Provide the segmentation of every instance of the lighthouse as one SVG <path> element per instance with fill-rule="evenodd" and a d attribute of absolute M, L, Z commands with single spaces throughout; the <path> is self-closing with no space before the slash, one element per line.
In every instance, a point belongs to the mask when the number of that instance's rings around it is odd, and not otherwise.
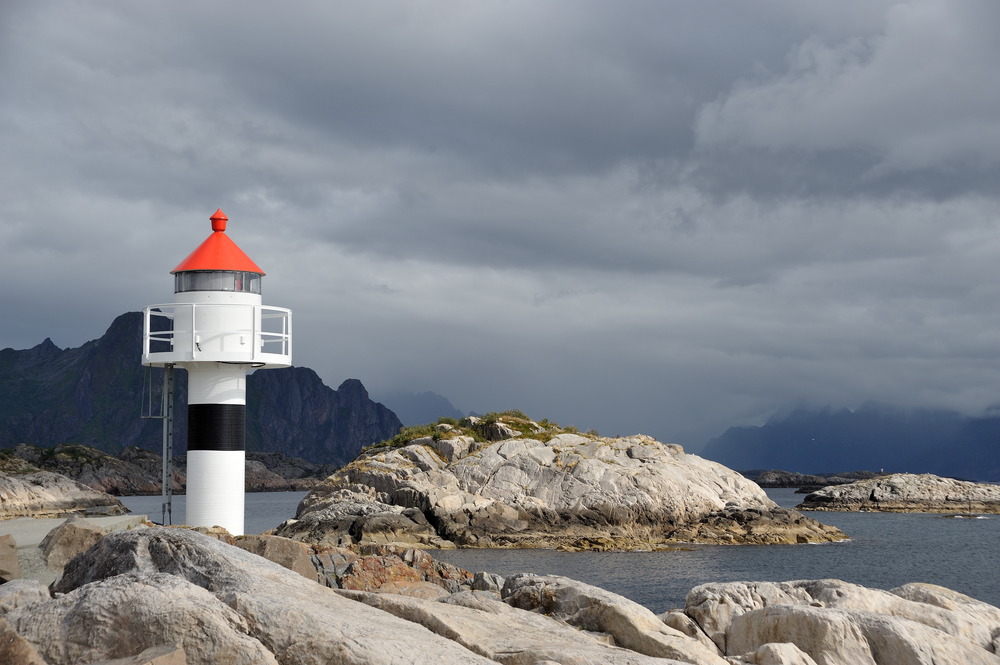
<path fill-rule="evenodd" d="M 192 526 L 222 526 L 236 536 L 244 533 L 246 376 L 256 369 L 278 368 L 291 366 L 291 309 L 262 305 L 261 283 L 265 273 L 226 234 L 228 218 L 219 208 L 211 217 L 212 234 L 174 269 L 174 302 L 144 307 L 142 365 L 186 370 L 188 375 L 188 402 L 186 523 Z"/>

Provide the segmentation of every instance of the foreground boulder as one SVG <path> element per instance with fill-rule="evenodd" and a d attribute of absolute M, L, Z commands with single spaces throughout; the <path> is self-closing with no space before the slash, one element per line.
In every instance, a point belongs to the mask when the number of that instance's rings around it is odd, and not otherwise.
<path fill-rule="evenodd" d="M 95 490 L 59 474 L 43 471 L 21 474 L 7 474 L 0 471 L 0 520 L 27 517 L 45 518 L 70 516 L 75 514 L 98 515 L 125 515 L 128 511 L 122 503 L 112 496 Z"/>
<path fill-rule="evenodd" d="M 21 571 L 17 551 L 16 539 L 11 535 L 6 535 L 0 535 L 0 584 L 21 577 Z"/>
<path fill-rule="evenodd" d="M 56 569 L 62 569 L 68 561 L 78 554 L 88 549 L 99 541 L 109 531 L 94 522 L 80 517 L 73 517 L 55 528 L 46 535 L 39 545 L 42 557 L 48 567 Z"/>
<path fill-rule="evenodd" d="M 538 613 L 515 609 L 488 593 L 463 591 L 437 601 L 387 594 L 377 594 L 358 592 L 342 592 L 350 597 L 395 616 L 420 625 L 437 634 L 452 640 L 492 662 L 533 664 L 564 663 L 568 665 L 664 665 L 682 663 L 699 663 L 701 661 L 665 659 L 650 656 L 615 645 L 612 636 L 582 631 L 554 618 Z M 717 657 L 705 664 L 726 663 Z M 423 662 L 437 662 L 429 653 Z"/>
<path fill-rule="evenodd" d="M 801 510 L 961 513 L 1000 513 L 1000 486 L 996 485 L 963 481 L 926 474 L 893 474 L 833 487 L 826 487 L 808 494 L 797 508 Z"/>
<path fill-rule="evenodd" d="M 689 591 L 685 611 L 726 655 L 752 664 L 761 646 L 786 641 L 818 663 L 832 665 L 998 665 L 1000 641 L 1000 609 L 941 587 L 915 583 L 888 591 L 875 590 L 835 580 L 774 583 L 743 582 L 701 585 Z"/>
<path fill-rule="evenodd" d="M 253 554 L 197 532 L 172 528 L 152 528 L 111 534 L 67 565 L 63 577 L 52 586 L 57 598 L 14 609 L 5 615 L 12 628 L 36 647 L 49 665 L 78 663 L 125 657 L 163 643 L 179 643 L 191 665 L 203 663 L 296 663 L 304 665 L 334 663 L 482 663 L 489 662 L 449 640 L 437 636 L 419 626 L 342 597 L 333 590 Z"/>
<path fill-rule="evenodd" d="M 560 620 L 579 629 L 610 635 L 618 645 L 649 656 L 674 659 L 701 665 L 726 665 L 726 661 L 719 656 L 719 651 L 666 624 L 645 607 L 611 592 L 560 576 L 517 575 L 507 579 L 502 591 L 504 600 L 512 606 L 542 613 Z"/>
<path fill-rule="evenodd" d="M 590 630 L 552 615 L 552 608 L 536 607 L 521 594 L 519 603 L 535 611 L 517 609 L 501 601 L 499 592 L 475 591 L 460 585 L 433 600 L 418 596 L 331 589 L 241 549 L 195 531 L 163 527 L 110 534 L 69 563 L 62 578 L 51 587 L 56 597 L 39 599 L 30 585 L 0 591 L 0 599 L 11 598 L 2 613 L 12 633 L 51 665 L 129 658 L 161 644 L 177 644 L 190 665 L 212 664 L 413 663 L 526 663 L 553 662 L 577 665 L 647 665 L 686 662 L 719 665 L 725 662 L 698 642 L 658 624 L 652 614 L 616 596 L 582 585 L 600 597 L 581 621 L 594 623 Z M 618 635 L 636 636 L 644 633 L 688 642 L 692 652 L 703 652 L 709 660 L 656 658 L 618 643 Z M 603 604 L 613 608 L 622 603 L 629 611 L 610 611 L 606 622 L 596 618 Z M 623 624 L 638 620 L 639 626 L 630 628 Z M 678 654 L 688 650 L 678 644 Z"/>
<path fill-rule="evenodd" d="M 1000 609 L 938 586 L 913 584 L 889 591 L 873 590 L 834 580 L 701 585 L 689 592 L 686 607 L 658 618 L 643 607 L 607 591 L 563 577 L 521 574 L 510 577 L 441 573 L 424 551 L 383 548 L 380 555 L 358 554 L 343 570 L 361 561 L 396 557 L 435 584 L 435 596 L 418 593 L 387 578 L 347 588 L 332 588 L 206 534 L 179 528 L 158 527 L 112 533 L 71 561 L 51 590 L 32 580 L 15 580 L 0 587 L 0 662 L 66 665 L 81 663 L 233 664 L 321 664 L 484 663 L 590 665 L 727 665 L 1000 665 Z M 289 561 L 299 558 L 293 549 L 276 542 L 246 544 Z"/>
<path fill-rule="evenodd" d="M 575 549 L 649 549 L 684 542 L 754 544 L 821 542 L 846 538 L 839 530 L 775 505 L 758 486 L 732 470 L 643 435 L 609 438 L 560 431 L 517 417 L 492 422 L 489 429 L 461 429 L 446 424 L 436 434 L 371 449 L 328 478 L 301 502 L 296 518 L 280 525 L 277 534 L 296 539 L 339 545 L 370 542 L 423 546 L 528 547 Z"/>

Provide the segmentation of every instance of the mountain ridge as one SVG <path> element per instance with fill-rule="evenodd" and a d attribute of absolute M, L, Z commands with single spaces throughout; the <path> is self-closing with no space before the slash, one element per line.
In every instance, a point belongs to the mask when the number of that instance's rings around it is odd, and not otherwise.
<path fill-rule="evenodd" d="M 115 455 L 131 445 L 158 452 L 162 448 L 161 421 L 140 416 L 149 407 L 147 383 L 158 392 L 163 370 L 141 366 L 142 314 L 132 311 L 116 317 L 103 336 L 75 348 L 59 349 L 50 338 L 27 350 L 0 349 L 0 448 L 25 443 L 50 447 L 63 443 L 80 443 Z M 362 447 L 394 436 L 402 425 L 390 408 L 371 400 L 359 379 L 347 379 L 335 390 L 325 385 L 314 371 L 304 366 L 254 372 L 247 377 L 247 451 L 276 452 L 322 464 L 342 464 L 353 459 Z M 186 371 L 175 374 L 174 450 L 181 455 L 186 449 Z"/>
<path fill-rule="evenodd" d="M 847 409 L 798 407 L 776 414 L 763 425 L 731 427 L 702 447 L 700 454 L 730 467 L 738 469 L 788 469 L 803 473 L 822 475 L 841 469 L 866 469 L 872 471 L 927 473 L 943 476 L 981 480 L 1000 480 L 1000 417 L 964 415 L 955 411 L 927 408 L 909 409 L 869 403 L 854 410 Z"/>

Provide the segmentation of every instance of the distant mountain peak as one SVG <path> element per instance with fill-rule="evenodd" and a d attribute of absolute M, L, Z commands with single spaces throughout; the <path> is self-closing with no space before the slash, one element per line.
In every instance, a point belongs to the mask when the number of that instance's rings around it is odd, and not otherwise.
<path fill-rule="evenodd" d="M 702 447 L 701 455 L 735 469 L 780 469 L 809 474 L 819 474 L 846 469 L 922 473 L 982 480 L 1000 480 L 1000 416 L 975 418 L 944 409 L 902 407 L 868 402 L 853 410 L 829 406 L 811 408 L 795 405 L 776 414 L 762 426 L 732 427 Z"/>
<path fill-rule="evenodd" d="M 161 448 L 161 420 L 140 417 L 145 409 L 157 413 L 162 370 L 140 366 L 143 317 L 140 312 L 129 312 L 116 317 L 102 337 L 74 349 L 60 350 L 49 338 L 29 350 L 6 349 L 0 352 L 0 448 L 25 443 L 48 447 L 63 443 L 83 444 L 114 454 L 131 445 L 158 452 Z M 371 401 L 360 380 L 347 379 L 337 392 L 326 386 L 314 371 L 303 366 L 255 372 L 248 377 L 247 451 L 276 452 L 318 463 L 347 463 L 365 446 L 396 436 L 402 425 L 391 409 Z M 176 374 L 175 451 L 179 454 L 185 449 L 187 372 L 181 371 Z M 152 390 L 156 404 L 151 407 L 140 405 L 140 395 L 148 397 Z"/>
<path fill-rule="evenodd" d="M 378 397 L 378 401 L 385 404 L 396 413 L 405 426 L 412 426 L 436 422 L 439 418 L 446 417 L 461 419 L 467 415 L 456 409 L 446 397 L 430 391 L 414 392 L 397 390 L 383 393 Z"/>

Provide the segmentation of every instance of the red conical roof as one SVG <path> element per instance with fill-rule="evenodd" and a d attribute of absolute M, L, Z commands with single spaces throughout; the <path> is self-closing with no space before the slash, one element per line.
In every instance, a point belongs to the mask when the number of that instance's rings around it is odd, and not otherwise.
<path fill-rule="evenodd" d="M 187 271 L 239 271 L 255 273 L 262 275 L 266 274 L 225 234 L 228 218 L 219 208 L 211 217 L 213 233 L 171 272 L 171 274 Z"/>

